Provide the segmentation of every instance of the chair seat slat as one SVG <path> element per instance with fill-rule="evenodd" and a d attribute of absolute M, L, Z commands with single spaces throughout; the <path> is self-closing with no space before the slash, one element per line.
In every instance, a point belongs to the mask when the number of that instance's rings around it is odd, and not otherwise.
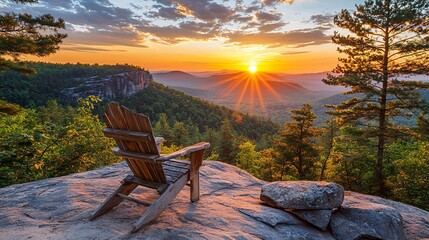
<path fill-rule="evenodd" d="M 188 169 L 178 168 L 173 166 L 163 165 L 164 171 L 168 170 L 171 171 L 176 172 L 182 174 L 184 174 L 189 171 L 189 167 Z"/>
<path fill-rule="evenodd" d="M 177 162 L 169 160 L 170 161 L 166 161 L 162 163 L 162 165 L 167 166 L 171 166 L 176 168 L 189 169 L 190 162 L 188 160 L 187 163 L 179 162 Z"/>

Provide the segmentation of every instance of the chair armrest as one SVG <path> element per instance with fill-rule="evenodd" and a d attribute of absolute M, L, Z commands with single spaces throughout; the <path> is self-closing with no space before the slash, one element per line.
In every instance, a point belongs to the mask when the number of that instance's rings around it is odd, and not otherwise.
<path fill-rule="evenodd" d="M 201 142 L 174 152 L 169 154 L 165 154 L 160 156 L 134 152 L 118 149 L 120 148 L 113 148 L 113 152 L 118 156 L 128 158 L 145 161 L 145 162 L 149 162 L 153 163 L 165 161 L 182 156 L 195 152 L 205 149 L 209 147 L 210 147 L 210 143 L 205 142 Z"/>
<path fill-rule="evenodd" d="M 155 137 L 155 142 L 159 153 L 160 151 L 161 153 L 161 144 L 164 140 L 164 138 L 160 137 Z"/>
<path fill-rule="evenodd" d="M 163 142 L 164 140 L 164 138 L 162 137 L 155 137 L 155 141 L 157 145 Z"/>
<path fill-rule="evenodd" d="M 169 154 L 164 154 L 157 158 L 156 157 L 156 161 L 164 161 L 175 158 L 179 157 L 184 156 L 193 152 L 194 152 L 205 149 L 210 147 L 210 143 L 206 142 L 202 142 L 195 144 L 182 149 Z"/>

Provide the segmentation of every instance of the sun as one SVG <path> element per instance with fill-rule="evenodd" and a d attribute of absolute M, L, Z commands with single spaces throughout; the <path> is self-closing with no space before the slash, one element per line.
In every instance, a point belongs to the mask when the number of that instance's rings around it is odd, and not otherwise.
<path fill-rule="evenodd" d="M 257 68 L 256 64 L 252 63 L 254 64 L 252 64 L 248 67 L 248 71 L 251 73 L 256 73 L 257 72 Z"/>

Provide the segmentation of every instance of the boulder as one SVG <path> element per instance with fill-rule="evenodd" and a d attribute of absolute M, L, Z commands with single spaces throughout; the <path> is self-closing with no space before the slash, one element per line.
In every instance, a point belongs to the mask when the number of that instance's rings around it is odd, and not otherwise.
<path fill-rule="evenodd" d="M 310 209 L 317 210 L 331 210 L 340 206 L 344 199 L 344 190 L 342 186 L 334 183 L 319 181 L 320 182 L 312 181 L 283 181 L 281 182 L 275 182 L 264 185 L 261 190 L 260 199 L 265 202 L 275 207 L 290 209 L 301 209 L 306 210 Z"/>
<path fill-rule="evenodd" d="M 343 203 L 345 207 L 354 205 L 358 204 L 364 207 L 367 205 L 377 204 L 390 207 L 399 211 L 402 217 L 404 226 L 405 234 L 408 240 L 414 240 L 429 239 L 429 212 L 423 210 L 416 207 L 405 204 L 398 202 L 385 199 L 380 197 L 362 194 L 349 191 L 345 191 L 345 199 Z"/>
<path fill-rule="evenodd" d="M 322 230 L 326 230 L 326 229 L 329 224 L 332 213 L 332 210 L 292 210 L 292 213 L 311 224 L 312 225 L 317 227 Z"/>
<path fill-rule="evenodd" d="M 373 203 L 355 203 L 353 204 L 346 204 L 335 211 L 332 216 L 330 225 L 332 230 L 332 232 L 336 239 L 341 240 L 375 239 L 404 240 L 406 239 L 402 217 L 399 211 L 391 207 L 384 205 Z"/>

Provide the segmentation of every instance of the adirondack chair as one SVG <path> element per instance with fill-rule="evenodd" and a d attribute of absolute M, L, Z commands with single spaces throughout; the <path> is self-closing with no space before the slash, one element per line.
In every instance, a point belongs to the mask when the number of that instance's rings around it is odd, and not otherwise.
<path fill-rule="evenodd" d="M 186 184 L 190 181 L 190 198 L 191 202 L 196 202 L 199 198 L 199 169 L 202 163 L 203 152 L 211 145 L 206 142 L 201 142 L 170 154 L 160 154 L 160 144 L 163 138 L 154 138 L 150 121 L 148 117 L 142 114 L 135 113 L 128 109 L 115 103 L 108 103 L 105 107 L 105 112 L 104 116 L 107 127 L 103 131 L 106 137 L 114 138 L 119 148 L 112 149 L 117 156 L 124 158 L 132 172 L 133 176 L 129 175 L 122 180 L 121 184 L 94 212 L 90 218 L 92 220 L 109 211 L 120 203 L 125 199 L 147 206 L 147 209 L 137 222 L 133 226 L 132 232 L 136 231 L 144 225 L 149 223 L 157 218 L 168 206 Z M 138 185 L 157 190 L 160 195 L 152 204 L 132 197 L 128 196 Z M 174 159 L 189 154 L 191 161 Z"/>

